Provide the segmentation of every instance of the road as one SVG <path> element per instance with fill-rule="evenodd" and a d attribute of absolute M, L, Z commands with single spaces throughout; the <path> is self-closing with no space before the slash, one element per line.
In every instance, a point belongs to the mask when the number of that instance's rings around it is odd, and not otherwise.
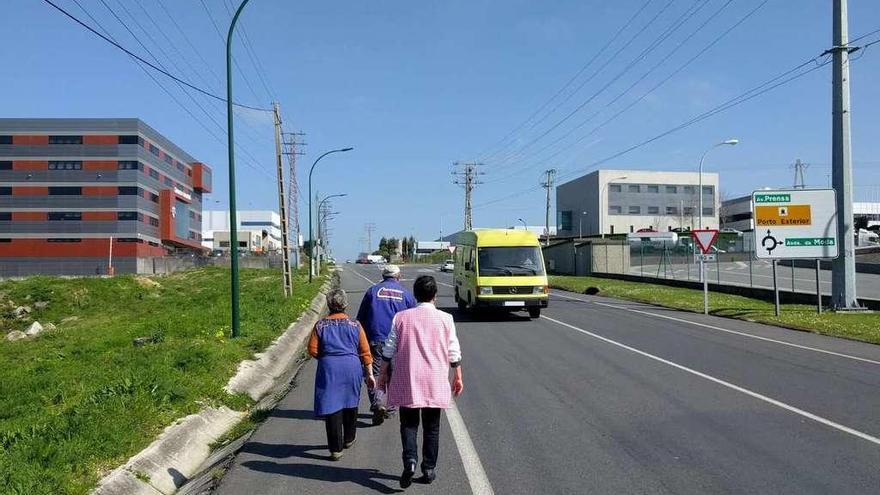
<path fill-rule="evenodd" d="M 442 424 L 438 479 L 432 486 L 413 485 L 407 493 L 479 494 L 684 493 L 879 493 L 880 477 L 880 347 L 749 323 L 674 311 L 616 300 L 561 292 L 552 295 L 550 308 L 537 320 L 513 315 L 474 317 L 453 310 L 450 276 L 426 267 L 404 267 L 406 284 L 422 273 L 432 273 L 442 285 L 438 306 L 454 314 L 463 352 L 465 391 Z M 397 422 L 359 429 L 359 441 L 338 464 L 327 461 L 323 425 L 310 416 L 314 362 L 307 363 L 297 384 L 245 446 L 217 491 L 220 495 L 391 493 L 399 491 L 400 443 Z M 343 265 L 342 282 L 354 301 L 379 274 L 375 266 Z"/>
<path fill-rule="evenodd" d="M 725 284 L 773 288 L 772 266 L 770 262 L 754 260 L 751 264 L 741 261 L 731 262 L 707 263 L 708 279 L 712 282 L 720 281 Z M 680 258 L 675 258 L 678 263 L 667 265 L 649 263 L 642 266 L 631 266 L 629 273 L 635 275 L 699 281 L 698 265 L 680 263 Z M 780 290 L 792 290 L 792 278 L 795 291 L 815 294 L 816 286 L 815 269 L 779 265 L 777 273 Z M 859 296 L 874 299 L 880 299 L 880 275 L 861 273 L 857 273 L 857 290 Z M 820 270 L 820 284 L 824 296 L 831 294 L 831 270 Z"/>

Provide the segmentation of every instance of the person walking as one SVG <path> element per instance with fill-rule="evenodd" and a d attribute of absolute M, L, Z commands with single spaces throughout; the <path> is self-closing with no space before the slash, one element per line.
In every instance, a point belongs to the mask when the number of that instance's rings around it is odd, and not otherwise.
<path fill-rule="evenodd" d="M 435 308 L 437 285 L 434 277 L 419 276 L 414 285 L 414 292 L 418 307 L 402 311 L 394 317 L 391 329 L 383 349 L 381 369 L 377 386 L 387 390 L 389 404 L 400 407 L 400 428 L 404 469 L 400 481 L 401 487 L 405 488 L 411 485 L 418 460 L 418 430 L 421 419 L 423 431 L 423 438 L 421 470 L 423 475 L 420 481 L 429 484 L 434 481 L 439 449 L 439 434 L 441 410 L 449 407 L 452 395 L 459 396 L 463 390 L 460 347 L 452 316 Z M 451 388 L 449 381 L 449 370 L 451 366 L 454 370 Z M 390 376 L 388 372 L 392 364 L 395 369 Z"/>
<path fill-rule="evenodd" d="M 399 281 L 401 271 L 398 266 L 389 264 L 383 268 L 383 281 L 376 284 L 365 292 L 358 312 L 357 319 L 365 330 L 373 357 L 373 373 L 378 374 L 381 361 L 381 354 L 390 329 L 393 317 L 401 310 L 416 307 L 416 302 L 412 295 Z M 373 416 L 372 421 L 373 425 L 379 425 L 394 412 L 393 408 L 388 409 L 374 390 L 368 390 Z"/>
<path fill-rule="evenodd" d="M 360 398 L 362 380 L 366 381 L 368 389 L 375 388 L 375 380 L 372 371 L 372 356 L 364 330 L 359 323 L 348 318 L 345 312 L 347 305 L 347 294 L 342 290 L 336 289 L 328 292 L 327 299 L 330 314 L 317 322 L 311 333 L 308 345 L 308 353 L 318 360 L 314 397 L 314 412 L 317 417 L 324 417 L 330 458 L 335 461 L 342 457 L 343 451 L 355 444 L 356 436 L 357 409 Z"/>

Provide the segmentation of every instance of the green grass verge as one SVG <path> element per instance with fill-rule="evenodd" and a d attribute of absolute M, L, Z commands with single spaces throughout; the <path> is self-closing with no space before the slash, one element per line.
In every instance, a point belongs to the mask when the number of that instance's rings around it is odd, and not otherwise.
<path fill-rule="evenodd" d="M 714 315 L 770 324 L 804 331 L 880 344 L 880 314 L 864 313 L 853 313 L 845 314 L 828 312 L 818 315 L 815 306 L 788 304 L 782 305 L 780 317 L 775 317 L 775 309 L 772 303 L 741 296 L 717 293 L 709 293 L 710 313 Z M 696 289 L 678 288 L 657 284 L 633 282 L 591 277 L 550 276 L 551 287 L 582 293 L 587 287 L 597 287 L 600 295 L 653 304 L 678 309 L 697 312 L 703 312 L 703 292 Z"/>
<path fill-rule="evenodd" d="M 133 277 L 65 279 L 38 277 L 0 283 L 0 304 L 5 312 L 16 304 L 34 306 L 33 320 L 55 323 L 59 329 L 32 340 L 12 342 L 0 341 L 0 472 L 0 494 L 82 494 L 88 492 L 102 475 L 145 447 L 176 418 L 195 412 L 205 405 L 224 405 L 243 411 L 253 404 L 245 396 L 231 396 L 222 390 L 241 362 L 266 347 L 307 308 L 325 279 L 319 278 L 309 285 L 302 273 L 296 277 L 293 297 L 284 299 L 277 270 L 241 270 L 241 337 L 230 340 L 229 269 L 212 267 L 148 279 Z M 26 324 L 7 315 L 0 319 L 0 337 L 12 330 L 23 330 Z M 149 336 L 152 342 L 136 348 L 132 339 Z M 35 309 L 37 300 L 50 303 L 43 309 Z"/>

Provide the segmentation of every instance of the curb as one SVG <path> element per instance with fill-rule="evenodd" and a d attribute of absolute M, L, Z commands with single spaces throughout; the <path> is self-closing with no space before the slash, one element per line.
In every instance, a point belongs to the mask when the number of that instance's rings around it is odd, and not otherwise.
<path fill-rule="evenodd" d="M 91 494 L 96 495 L 170 495 L 204 471 L 203 467 L 220 453 L 212 454 L 210 445 L 246 417 L 246 412 L 235 411 L 226 407 L 216 408 L 207 407 L 196 413 L 177 420 L 146 448 L 132 457 L 123 465 L 102 478 Z M 223 389 L 232 395 L 242 393 L 259 402 L 255 408 L 265 409 L 267 402 L 272 403 L 272 399 L 290 383 L 302 360 L 297 359 L 313 326 L 326 311 L 326 293 L 338 283 L 338 272 L 332 272 L 309 306 L 264 352 L 255 355 L 255 359 L 241 362 L 236 373 Z"/>

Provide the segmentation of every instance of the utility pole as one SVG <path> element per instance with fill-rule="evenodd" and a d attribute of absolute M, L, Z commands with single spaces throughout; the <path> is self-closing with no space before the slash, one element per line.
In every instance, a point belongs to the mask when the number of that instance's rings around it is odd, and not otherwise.
<path fill-rule="evenodd" d="M 472 193 L 474 186 L 483 183 L 476 178 L 480 175 L 485 175 L 485 173 L 478 171 L 478 167 L 482 166 L 482 163 L 474 162 L 454 162 L 455 170 L 451 173 L 456 177 L 452 183 L 463 186 L 465 193 L 464 218 L 464 230 L 470 230 L 473 228 L 472 221 Z"/>
<path fill-rule="evenodd" d="M 795 163 L 791 167 L 794 171 L 794 182 L 793 189 L 805 189 L 805 181 L 804 172 L 809 166 L 808 164 L 802 163 L 800 159 L 797 159 Z"/>
<path fill-rule="evenodd" d="M 551 191 L 554 185 L 554 181 L 556 173 L 556 169 L 549 169 L 544 172 L 546 175 L 546 180 L 540 184 L 546 189 L 545 223 L 545 246 L 549 245 L 550 233 L 549 224 Z"/>
<path fill-rule="evenodd" d="M 298 206 L 299 202 L 299 190 L 296 169 L 296 157 L 306 154 L 297 150 L 297 146 L 304 146 L 306 143 L 296 140 L 306 135 L 302 132 L 293 132 L 291 133 L 283 133 L 282 137 L 290 140 L 282 142 L 288 149 L 284 153 L 288 158 L 289 167 L 288 178 L 289 186 L 288 191 L 287 202 L 290 212 L 288 230 L 293 240 L 294 244 L 293 250 L 294 254 L 294 265 L 298 270 L 301 265 L 299 254 L 299 242 L 301 235 Z"/>
<path fill-rule="evenodd" d="M 372 251 L 372 234 L 376 231 L 376 227 L 375 223 L 366 223 L 364 228 L 366 233 L 367 250 L 366 251 L 369 256 Z"/>
<path fill-rule="evenodd" d="M 836 192 L 838 227 L 838 240 L 841 244 L 840 256 L 832 261 L 832 307 L 838 310 L 859 309 L 857 299 L 854 248 L 853 202 L 850 124 L 849 53 L 854 50 L 848 46 L 847 0 L 833 0 L 833 44 L 829 51 L 833 54 L 833 75 L 832 79 L 833 93 L 832 120 L 832 165 L 833 187 Z"/>
<path fill-rule="evenodd" d="M 278 188 L 278 196 L 280 215 L 282 246 L 282 255 L 283 287 L 285 297 L 289 297 L 292 292 L 292 273 L 291 273 L 287 209 L 285 202 L 283 167 L 281 118 L 280 111 L 280 106 L 277 102 L 273 102 L 275 137 L 276 161 Z"/>

